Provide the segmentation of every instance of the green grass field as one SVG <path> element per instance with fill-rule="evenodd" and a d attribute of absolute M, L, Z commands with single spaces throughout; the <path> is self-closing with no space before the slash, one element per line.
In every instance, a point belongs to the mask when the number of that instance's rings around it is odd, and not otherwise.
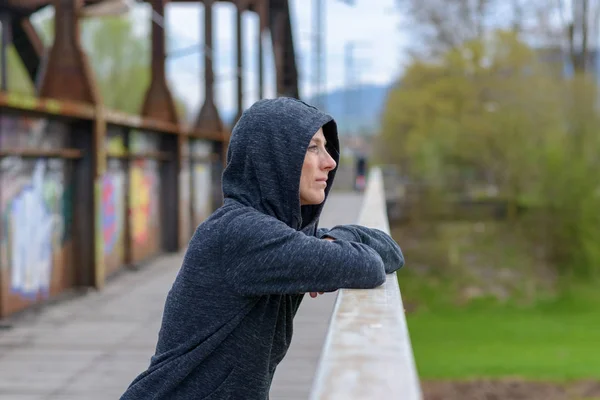
<path fill-rule="evenodd" d="M 510 231 L 506 234 L 497 226 L 486 227 L 485 233 L 475 233 L 466 224 L 446 224 L 436 236 L 428 232 L 418 236 L 411 230 L 396 230 L 394 236 L 405 249 L 406 269 L 399 271 L 398 277 L 407 313 L 408 325 L 420 378 L 427 380 L 462 380 L 478 378 L 517 378 L 563 382 L 584 379 L 600 379 L 600 287 L 590 282 L 566 285 L 562 282 L 559 290 L 547 293 L 541 284 L 534 295 L 525 295 L 528 287 L 533 287 L 542 279 L 531 266 L 534 262 L 528 249 L 523 247 Z M 502 302 L 490 295 L 464 301 L 465 287 L 493 288 L 500 285 L 507 290 L 508 296 Z M 503 269 L 516 272 L 502 283 L 499 276 L 491 273 Z M 458 256 L 453 254 L 453 248 L 460 248 Z M 487 274 L 478 274 L 482 269 Z"/>
<path fill-rule="evenodd" d="M 600 379 L 600 312 L 576 311 L 569 313 L 559 312 L 555 313 L 542 310 L 477 309 L 442 313 L 423 312 L 408 316 L 408 323 L 419 375 L 424 379 L 459 379 L 515 377 L 538 380 L 566 381 L 580 379 Z"/>

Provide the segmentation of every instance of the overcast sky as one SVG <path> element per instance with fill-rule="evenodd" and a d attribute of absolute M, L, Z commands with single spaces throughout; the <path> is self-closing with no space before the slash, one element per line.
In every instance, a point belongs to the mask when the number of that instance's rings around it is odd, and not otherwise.
<path fill-rule="evenodd" d="M 347 42 L 354 42 L 354 66 L 358 74 L 353 82 L 385 84 L 392 82 L 400 72 L 402 37 L 398 28 L 399 18 L 394 6 L 395 0 L 356 0 L 354 6 L 349 6 L 338 0 L 323 0 L 326 6 L 326 49 L 325 53 L 327 90 L 343 87 L 345 83 L 344 52 Z M 220 108 L 229 110 L 235 108 L 236 97 L 235 64 L 235 9 L 232 4 L 218 2 L 214 9 L 215 46 L 216 56 L 214 69 L 217 77 L 217 101 Z M 294 38 L 301 78 L 301 96 L 307 96 L 312 93 L 313 85 L 312 77 L 313 33 L 313 0 L 290 0 Z M 167 33 L 170 50 L 187 47 L 203 41 L 203 8 L 202 4 L 172 3 L 167 6 Z M 168 60 L 168 77 L 174 90 L 188 102 L 191 110 L 197 109 L 203 97 L 203 73 L 200 53 L 182 57 L 174 57 Z M 246 106 L 257 99 L 256 69 L 258 18 L 254 13 L 245 13 L 243 18 L 245 50 L 245 63 L 244 68 L 245 80 Z M 266 45 L 267 60 L 265 65 L 270 69 L 267 76 L 267 96 L 275 96 L 271 45 Z M 146 15 L 147 9 L 138 13 Z"/>

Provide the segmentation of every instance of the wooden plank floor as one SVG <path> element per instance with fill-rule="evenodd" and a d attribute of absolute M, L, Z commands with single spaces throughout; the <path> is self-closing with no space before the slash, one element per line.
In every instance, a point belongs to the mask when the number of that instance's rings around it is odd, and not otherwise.
<path fill-rule="evenodd" d="M 313 380 L 327 331 L 337 293 L 327 293 L 314 299 L 306 295 L 299 310 L 294 322 L 294 334 L 290 348 L 287 355 L 277 369 L 271 389 L 270 400 L 304 400 L 308 399 Z M 356 222 L 362 202 L 362 195 L 352 193 L 336 193 L 331 195 L 326 205 L 320 223 L 320 227 L 329 228 L 339 224 L 350 224 Z"/>

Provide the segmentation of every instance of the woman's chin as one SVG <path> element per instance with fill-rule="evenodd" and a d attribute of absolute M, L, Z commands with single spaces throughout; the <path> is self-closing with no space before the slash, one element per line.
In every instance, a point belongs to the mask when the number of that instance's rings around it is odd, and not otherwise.
<path fill-rule="evenodd" d="M 301 203 L 303 205 L 318 205 L 324 202 L 325 198 L 325 194 L 323 190 L 321 193 L 316 193 L 308 198 L 304 199 Z"/>

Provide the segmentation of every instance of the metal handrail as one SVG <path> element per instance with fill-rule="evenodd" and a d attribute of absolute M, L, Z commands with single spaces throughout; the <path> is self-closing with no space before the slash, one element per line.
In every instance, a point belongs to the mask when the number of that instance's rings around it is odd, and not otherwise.
<path fill-rule="evenodd" d="M 338 295 L 310 397 L 311 400 L 342 400 L 389 399 L 422 400 L 422 394 L 407 326 L 401 294 L 396 274 L 388 274 L 385 284 L 377 288 L 368 290 L 348 289 L 340 290 Z M 371 171 L 358 221 L 360 225 L 379 229 L 389 234 L 389 225 L 386 208 L 382 174 L 380 169 L 375 168 Z"/>

